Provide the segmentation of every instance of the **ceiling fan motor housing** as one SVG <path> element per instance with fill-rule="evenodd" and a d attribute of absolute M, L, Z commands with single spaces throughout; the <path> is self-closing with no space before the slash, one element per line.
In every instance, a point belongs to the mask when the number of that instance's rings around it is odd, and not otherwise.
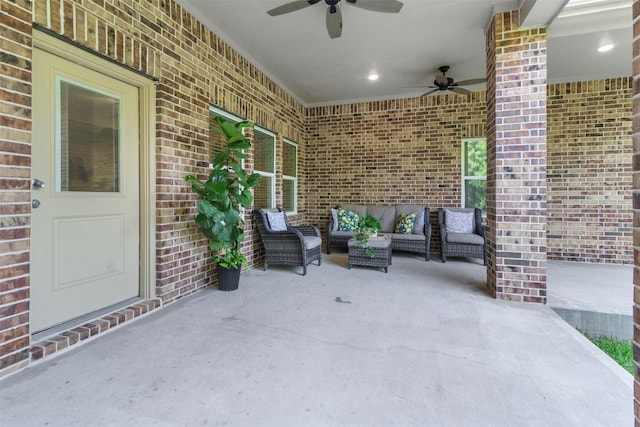
<path fill-rule="evenodd" d="M 404 4 L 398 0 L 344 0 L 349 4 L 370 11 L 388 13 L 398 13 Z M 340 37 L 342 28 L 342 18 L 339 6 L 340 0 L 323 0 L 327 7 L 326 20 L 326 24 L 329 35 L 332 39 Z M 296 11 L 320 2 L 322 0 L 294 0 L 267 11 L 270 16 L 277 16 Z"/>

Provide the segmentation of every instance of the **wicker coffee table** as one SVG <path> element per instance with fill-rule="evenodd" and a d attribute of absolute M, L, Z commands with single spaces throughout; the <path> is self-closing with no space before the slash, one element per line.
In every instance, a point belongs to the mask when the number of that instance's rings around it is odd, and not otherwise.
<path fill-rule="evenodd" d="M 392 262 L 392 254 L 391 239 L 385 235 L 380 235 L 371 239 L 364 245 L 359 245 L 354 238 L 349 239 L 347 243 L 348 247 L 348 266 L 350 270 L 352 266 L 362 266 L 383 268 L 386 274 Z M 373 258 L 369 257 L 365 251 L 365 247 L 370 247 L 375 255 Z"/>

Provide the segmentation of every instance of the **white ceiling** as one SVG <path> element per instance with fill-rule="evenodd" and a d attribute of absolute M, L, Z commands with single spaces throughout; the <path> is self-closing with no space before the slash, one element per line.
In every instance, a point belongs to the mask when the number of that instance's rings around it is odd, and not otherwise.
<path fill-rule="evenodd" d="M 293 0 L 175 0 L 182 6 L 299 100 L 306 106 L 329 105 L 362 101 L 419 96 L 429 90 L 426 86 L 431 85 L 439 66 L 451 65 L 448 75 L 457 81 L 485 77 L 485 28 L 495 10 L 508 10 L 520 3 L 534 8 L 524 23 L 553 19 L 548 28 L 548 82 L 553 83 L 631 76 L 632 48 L 632 0 L 571 0 L 558 15 L 567 0 L 522 0 L 504 3 L 499 0 L 400 0 L 405 4 L 398 14 L 377 13 L 358 8 L 343 1 L 339 3 L 342 13 L 343 30 L 341 38 L 329 39 L 325 25 L 326 5 L 323 1 L 292 13 L 271 17 L 265 12 Z M 598 53 L 596 48 L 606 42 L 616 43 L 614 49 L 606 53 Z M 380 78 L 372 83 L 366 78 L 370 72 L 378 73 Z M 465 87 L 471 90 L 484 89 L 483 85 Z"/>

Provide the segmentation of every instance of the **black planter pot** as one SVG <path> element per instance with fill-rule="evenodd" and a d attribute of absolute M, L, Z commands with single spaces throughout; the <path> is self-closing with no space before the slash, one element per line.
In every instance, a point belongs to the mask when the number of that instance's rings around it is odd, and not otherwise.
<path fill-rule="evenodd" d="M 237 290 L 239 285 L 240 275 L 240 268 L 224 268 L 217 264 L 216 268 L 218 280 L 218 289 L 221 291 L 230 291 Z"/>

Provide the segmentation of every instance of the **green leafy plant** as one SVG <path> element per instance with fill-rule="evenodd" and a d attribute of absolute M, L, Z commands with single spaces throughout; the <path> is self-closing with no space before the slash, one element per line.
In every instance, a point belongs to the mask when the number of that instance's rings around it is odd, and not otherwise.
<path fill-rule="evenodd" d="M 370 236 L 375 233 L 382 228 L 380 223 L 378 219 L 370 215 L 364 215 L 359 218 L 357 232 L 354 238 L 358 246 L 364 246 L 364 250 L 366 255 L 370 258 L 375 258 L 375 254 L 370 246 L 366 246 L 366 244 L 369 240 Z"/>
<path fill-rule="evenodd" d="M 359 218 L 358 225 L 358 231 L 361 233 L 371 233 L 371 234 L 376 232 L 382 228 L 380 223 L 378 219 L 370 215 L 364 215 Z"/>
<path fill-rule="evenodd" d="M 258 185 L 260 178 L 258 173 L 247 174 L 246 170 L 242 167 L 242 160 L 247 157 L 243 150 L 250 148 L 251 144 L 242 132 L 242 128 L 254 126 L 252 122 L 244 121 L 237 123 L 228 122 L 223 117 L 216 117 L 211 130 L 223 136 L 226 140 L 225 148 L 212 157 L 212 168 L 206 181 L 202 181 L 191 175 L 186 175 L 185 180 L 192 184 L 191 189 L 201 197 L 197 205 L 198 213 L 195 221 L 208 240 L 210 249 L 217 253 L 212 256 L 213 264 L 228 268 L 239 268 L 247 265 L 247 260 L 241 252 L 241 245 L 244 240 L 244 222 L 242 212 L 242 208 L 248 208 L 252 205 L 253 199 L 250 189 Z"/>

